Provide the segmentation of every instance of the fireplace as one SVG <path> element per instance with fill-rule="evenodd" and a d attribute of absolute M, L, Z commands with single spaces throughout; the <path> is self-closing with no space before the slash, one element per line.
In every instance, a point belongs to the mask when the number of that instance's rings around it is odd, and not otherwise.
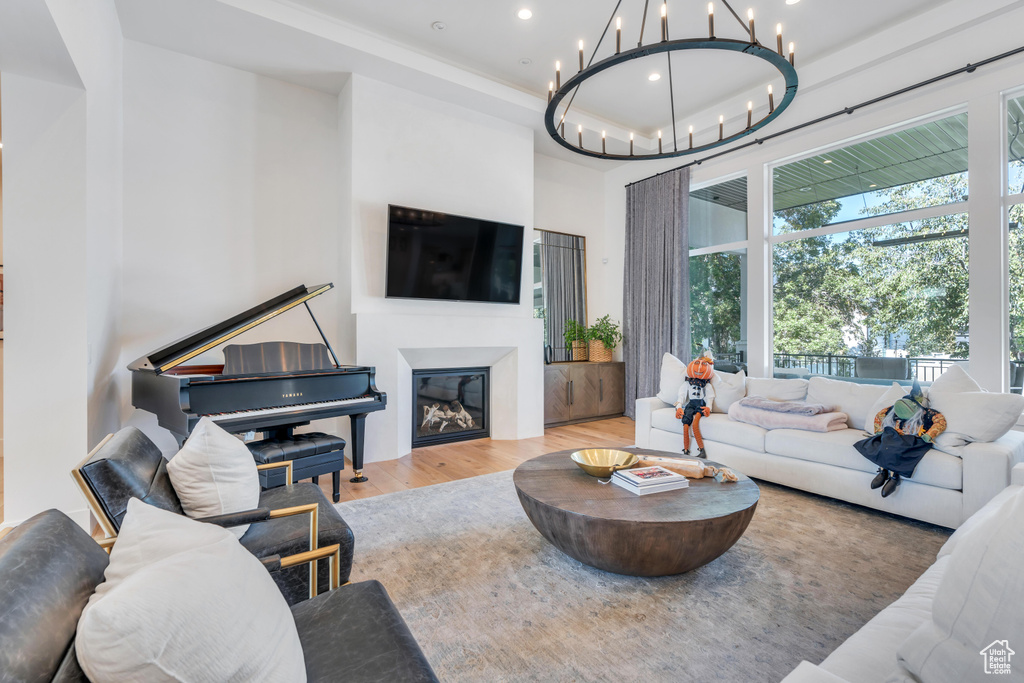
<path fill-rule="evenodd" d="M 413 400 L 412 448 L 456 441 L 488 437 L 490 433 L 489 417 L 489 368 L 485 367 L 434 369 L 418 369 L 412 371 Z"/>

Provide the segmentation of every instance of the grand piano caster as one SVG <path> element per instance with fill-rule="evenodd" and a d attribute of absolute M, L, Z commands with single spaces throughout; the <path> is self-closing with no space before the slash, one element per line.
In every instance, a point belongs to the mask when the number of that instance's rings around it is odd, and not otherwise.
<path fill-rule="evenodd" d="M 365 419 L 369 413 L 385 409 L 387 396 L 374 385 L 375 367 L 341 365 L 311 310 L 307 301 L 334 287 L 329 283 L 313 287 L 299 286 L 249 310 L 142 357 L 128 366 L 132 373 L 132 405 L 157 415 L 159 425 L 169 430 L 181 445 L 202 416 L 208 416 L 229 432 L 242 433 L 251 431 L 281 433 L 315 420 L 348 415 L 351 422 L 350 452 L 355 482 L 368 481 L 362 474 Z M 305 307 L 325 343 L 317 344 L 278 342 L 225 347 L 225 365 L 185 365 L 187 361 L 222 344 L 272 318 L 300 305 Z"/>

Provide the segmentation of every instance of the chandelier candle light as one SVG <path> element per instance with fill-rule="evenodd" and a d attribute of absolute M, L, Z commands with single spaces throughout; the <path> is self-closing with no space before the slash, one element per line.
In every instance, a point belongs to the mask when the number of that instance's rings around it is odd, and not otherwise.
<path fill-rule="evenodd" d="M 693 154 L 731 143 L 760 129 L 778 117 L 791 103 L 797 92 L 798 79 L 795 67 L 795 45 L 790 41 L 788 55 L 784 53 L 782 23 L 776 24 L 776 49 L 769 48 L 757 42 L 753 10 L 748 9 L 745 23 L 727 0 L 718 0 L 726 7 L 743 29 L 743 39 L 717 37 L 715 23 L 715 2 L 708 2 L 708 37 L 674 38 L 670 36 L 667 1 L 662 3 L 660 9 L 660 41 L 644 45 L 644 37 L 648 2 L 644 4 L 643 15 L 639 22 L 639 37 L 635 48 L 622 50 L 622 17 L 616 15 L 622 2 L 618 1 L 588 60 L 584 51 L 584 40 L 578 42 L 579 71 L 563 84 L 561 78 L 561 62 L 555 61 L 555 81 L 549 82 L 545 126 L 550 136 L 564 147 L 582 155 L 613 160 L 659 159 Z M 584 82 L 604 71 L 635 59 L 656 55 L 664 52 L 667 60 L 669 93 L 668 112 L 672 126 L 670 144 L 666 145 L 661 130 L 657 131 L 658 153 L 635 153 L 634 133 L 630 131 L 629 154 L 609 153 L 605 131 L 601 131 L 600 151 L 585 148 L 583 125 L 578 123 L 577 145 L 565 139 L 564 126 L 575 96 Z M 754 118 L 754 101 L 747 101 L 746 126 L 726 136 L 724 115 L 719 116 L 719 134 L 717 140 L 695 143 L 693 125 L 689 126 L 688 146 L 680 149 L 674 102 L 674 80 L 672 74 L 672 53 L 684 50 L 729 51 L 757 58 L 773 66 L 785 81 L 785 90 L 777 105 L 771 83 L 767 88 L 768 101 L 767 114 L 758 120 Z M 615 23 L 614 52 L 595 61 L 614 19 Z"/>

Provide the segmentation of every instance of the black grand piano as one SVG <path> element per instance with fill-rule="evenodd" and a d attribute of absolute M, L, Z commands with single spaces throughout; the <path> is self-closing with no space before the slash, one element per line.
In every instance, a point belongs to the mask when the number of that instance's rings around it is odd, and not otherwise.
<path fill-rule="evenodd" d="M 367 481 L 362 475 L 365 419 L 368 413 L 385 409 L 386 394 L 377 390 L 374 383 L 375 368 L 341 365 L 307 302 L 334 287 L 329 283 L 313 287 L 299 286 L 242 313 L 139 358 L 127 367 L 132 371 L 132 404 L 157 416 L 159 425 L 170 431 L 181 445 L 201 418 L 206 415 L 230 433 L 265 432 L 278 435 L 314 420 L 346 415 L 351 419 L 350 455 L 356 481 Z M 187 361 L 297 306 L 305 306 L 325 344 L 308 345 L 285 342 L 226 347 L 224 365 L 185 365 Z"/>

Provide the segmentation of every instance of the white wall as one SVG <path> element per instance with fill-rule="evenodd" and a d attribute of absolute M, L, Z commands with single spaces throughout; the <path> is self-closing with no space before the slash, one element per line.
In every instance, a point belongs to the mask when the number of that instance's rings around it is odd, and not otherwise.
<path fill-rule="evenodd" d="M 176 444 L 149 413 L 131 409 L 127 364 L 141 355 L 249 308 L 300 283 L 344 282 L 349 265 L 339 263 L 339 169 L 338 100 L 333 96 L 128 40 L 124 48 L 124 296 L 122 353 L 118 365 L 126 421 L 140 426 L 166 450 L 173 452 Z M 281 339 L 304 342 L 321 341 L 305 311 L 295 309 L 237 338 L 240 344 Z M 309 303 L 328 336 L 338 327 L 337 311 L 345 302 L 334 289 Z M 218 349 L 191 362 L 222 363 L 222 351 Z M 342 355 L 342 363 L 356 360 Z"/>
<path fill-rule="evenodd" d="M 971 269 L 971 373 L 989 390 L 1005 390 L 1008 352 L 1003 248 L 1005 231 L 1003 212 L 998 209 L 1003 162 L 998 130 L 1003 117 L 1002 93 L 1024 84 L 1024 57 L 1018 56 L 831 121 L 691 168 L 694 186 L 746 172 L 748 179 L 748 341 L 748 353 L 751 375 L 766 375 L 771 367 L 770 248 L 766 237 L 771 228 L 767 175 L 768 165 L 842 144 L 855 138 L 951 109 L 968 109 L 971 122 L 971 262 L 995 266 Z M 997 0 L 987 0 L 975 4 L 947 3 L 907 23 L 882 32 L 801 70 L 801 90 L 792 107 L 763 133 L 770 133 L 1017 47 L 1024 10 L 1016 3 L 1006 11 Z M 626 184 L 683 164 L 685 160 L 626 164 L 605 174 L 606 248 L 615 271 L 623 272 Z M 610 308 L 622 315 L 622 286 L 605 288 Z M 932 35 L 936 28 L 961 16 L 963 30 Z M 867 54 L 877 58 L 862 68 L 853 68 Z M 989 141 L 984 152 L 973 145 L 984 138 Z"/>
<path fill-rule="evenodd" d="M 611 311 L 602 297 L 601 281 L 609 277 L 604 246 L 604 172 L 537 153 L 534 159 L 534 221 L 537 229 L 580 235 L 586 237 L 587 314 L 591 323 Z M 621 282 L 621 270 L 617 276 Z"/>
<path fill-rule="evenodd" d="M 88 522 L 84 503 L 74 487 L 68 472 L 87 453 L 87 270 L 84 255 L 86 251 L 86 95 L 83 90 L 28 78 L 7 72 L 2 79 L 4 166 L 5 339 L 4 408 L 5 435 L 4 510 L 5 524 L 17 523 L 44 509 L 59 508 L 84 524 Z"/>
<path fill-rule="evenodd" d="M 343 112 L 351 111 L 351 194 L 343 224 L 351 220 L 352 310 L 356 316 L 357 362 L 377 367 L 377 388 L 389 393 L 388 410 L 368 416 L 365 460 L 390 459 L 407 453 L 411 419 L 411 390 L 407 385 L 410 349 L 513 348 L 516 358 L 505 365 L 517 368 L 503 379 L 516 378 L 509 401 L 517 410 L 515 435 L 495 434 L 500 438 L 523 438 L 542 434 L 542 322 L 532 319 L 532 282 L 525 268 L 519 305 L 384 299 L 387 216 L 388 203 L 524 225 L 524 254 L 528 253 L 533 225 L 533 139 L 531 130 L 353 74 L 343 95 Z M 462 366 L 456 353 L 448 366 Z"/>

